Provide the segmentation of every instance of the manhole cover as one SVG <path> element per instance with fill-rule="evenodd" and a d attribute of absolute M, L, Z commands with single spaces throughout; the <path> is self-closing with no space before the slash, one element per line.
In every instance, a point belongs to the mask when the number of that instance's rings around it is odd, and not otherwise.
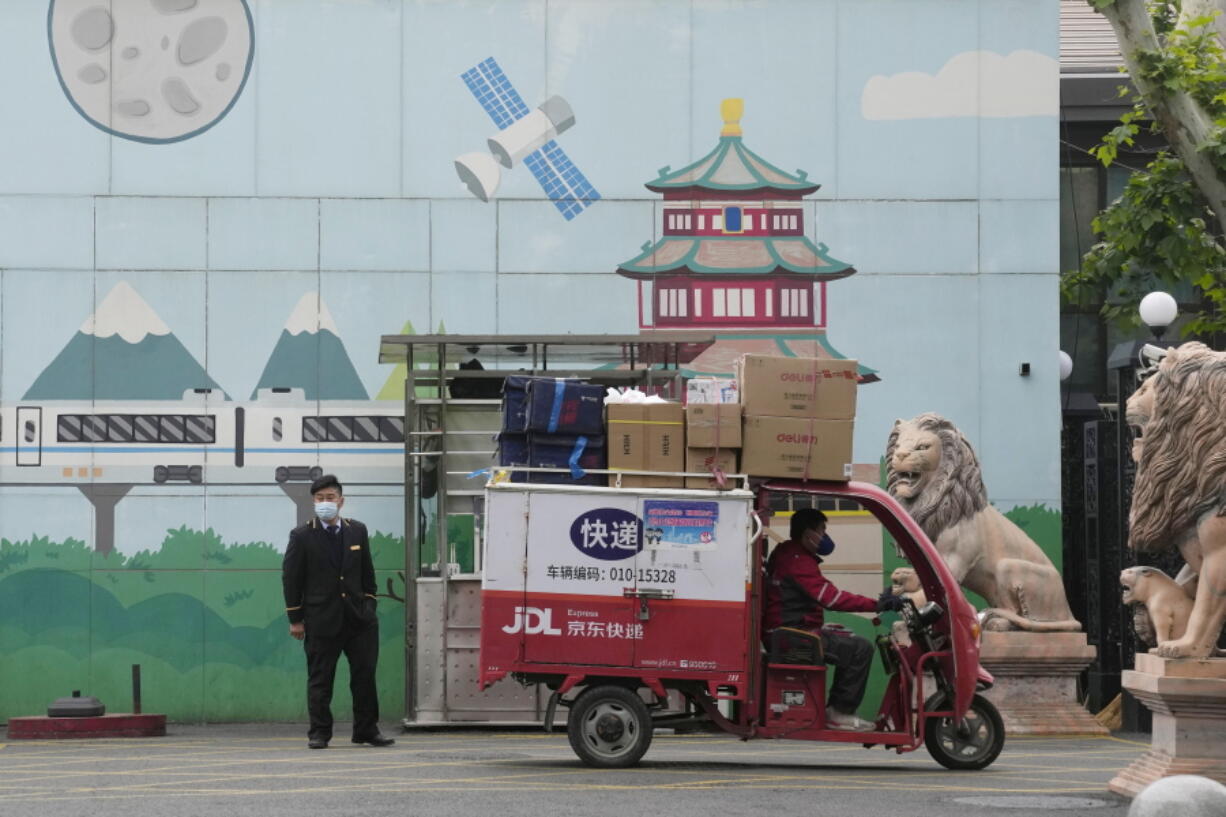
<path fill-rule="evenodd" d="M 1088 798 L 1036 795 L 1023 795 L 1021 796 L 984 796 L 955 798 L 954 802 L 971 805 L 1001 808 L 1048 810 L 1066 810 L 1096 808 L 1111 805 L 1106 801 Z"/>

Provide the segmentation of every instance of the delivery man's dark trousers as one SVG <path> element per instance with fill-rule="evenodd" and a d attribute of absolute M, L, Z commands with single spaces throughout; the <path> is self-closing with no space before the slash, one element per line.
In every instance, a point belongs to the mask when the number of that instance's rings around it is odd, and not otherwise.
<path fill-rule="evenodd" d="M 871 667 L 874 649 L 868 640 L 849 631 L 823 628 L 820 633 L 826 664 L 835 666 L 836 670 L 829 695 L 828 707 L 847 713 L 854 713 L 862 701 Z"/>
<path fill-rule="evenodd" d="M 354 719 L 352 737 L 365 738 L 376 734 L 379 715 L 375 676 L 378 652 L 378 622 L 360 623 L 347 620 L 337 636 L 322 638 L 312 635 L 308 626 L 304 645 L 307 659 L 308 677 L 308 708 L 310 723 L 308 737 L 329 740 L 332 736 L 333 719 L 330 707 L 337 664 L 342 651 L 348 660 Z"/>

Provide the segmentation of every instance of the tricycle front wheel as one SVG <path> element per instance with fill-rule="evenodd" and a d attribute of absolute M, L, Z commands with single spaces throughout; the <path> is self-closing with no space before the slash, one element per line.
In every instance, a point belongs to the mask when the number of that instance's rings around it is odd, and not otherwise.
<path fill-rule="evenodd" d="M 652 737 L 652 724 L 650 715 L 645 704 L 635 692 L 621 686 L 603 685 L 585 690 L 570 708 L 568 719 L 568 735 L 571 746 L 581 760 L 591 766 L 603 768 L 621 768 L 636 765 L 650 745 Z"/>
<path fill-rule="evenodd" d="M 993 703 L 979 695 L 974 695 L 969 709 L 962 720 L 945 717 L 927 719 L 925 729 L 925 744 L 931 756 L 941 765 L 954 770 L 978 770 L 988 767 L 1002 751 L 1005 737 L 1003 720 Z M 950 707 L 943 693 L 938 693 L 927 699 L 925 710 L 943 709 Z"/>

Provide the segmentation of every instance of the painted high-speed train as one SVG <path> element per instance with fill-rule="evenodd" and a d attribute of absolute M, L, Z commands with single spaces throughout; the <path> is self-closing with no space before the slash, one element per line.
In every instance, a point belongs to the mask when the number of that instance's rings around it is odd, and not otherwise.
<path fill-rule="evenodd" d="M 254 401 L 236 403 L 207 390 L 185 393 L 181 401 L 29 401 L 0 406 L 0 484 L 70 485 L 91 482 L 142 484 L 185 483 L 224 483 L 269 484 L 312 480 L 328 469 L 396 483 L 403 479 L 405 434 L 402 403 L 395 401 L 307 401 L 302 389 L 261 389 Z"/>

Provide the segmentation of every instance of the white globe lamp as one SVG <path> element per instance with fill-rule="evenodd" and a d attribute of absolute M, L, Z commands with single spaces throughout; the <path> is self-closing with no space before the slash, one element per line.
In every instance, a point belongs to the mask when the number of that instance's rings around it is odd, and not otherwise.
<path fill-rule="evenodd" d="M 1160 339 L 1166 330 L 1175 320 L 1178 314 L 1178 309 L 1176 301 L 1170 294 L 1160 291 L 1148 293 L 1139 303 L 1139 313 L 1142 320 L 1153 332 L 1155 337 Z"/>
<path fill-rule="evenodd" d="M 1061 381 L 1067 380 L 1071 374 L 1073 369 L 1073 362 L 1071 357 L 1061 349 L 1059 352 L 1059 375 Z"/>

